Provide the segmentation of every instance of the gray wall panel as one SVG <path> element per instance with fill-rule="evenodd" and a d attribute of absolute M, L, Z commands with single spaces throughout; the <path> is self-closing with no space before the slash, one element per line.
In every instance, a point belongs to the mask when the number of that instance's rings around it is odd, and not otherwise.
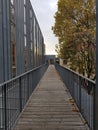
<path fill-rule="evenodd" d="M 0 0 L 0 83 L 12 78 L 12 72 L 13 74 L 12 67 L 12 62 L 13 64 L 12 55 L 13 57 L 12 52 L 13 52 L 12 47 L 13 43 L 15 45 L 16 43 L 16 59 L 15 57 L 16 63 L 16 75 L 19 75 L 25 72 L 25 59 L 24 55 L 26 55 L 27 59 L 27 70 L 33 69 L 32 68 L 40 65 L 41 63 L 42 65 L 43 54 L 42 49 L 43 51 L 43 37 L 37 20 L 31 4 L 30 1 L 31 0 L 26 0 L 26 16 L 24 16 L 24 0 L 14 0 L 14 5 L 13 7 L 15 8 L 14 19 L 15 25 L 13 25 L 13 26 L 15 30 L 14 37 L 13 34 L 11 32 L 13 29 L 11 25 L 13 15 L 10 14 L 12 13 L 10 10 L 12 6 L 10 4 L 10 0 Z M 24 17 L 26 17 L 26 35 L 25 33 L 26 38 L 27 48 L 27 52 L 25 52 L 24 47 Z M 30 16 L 30 9 L 32 12 L 32 16 Z M 31 44 L 32 46 L 32 52 L 31 49 Z M 14 41 L 15 39 L 15 43 Z"/>
<path fill-rule="evenodd" d="M 20 42 L 21 48 L 20 52 L 21 58 L 21 73 L 23 73 L 25 71 L 24 66 L 24 23 L 23 25 L 24 21 L 24 0 L 21 0 L 20 3 L 20 22 L 21 26 L 20 24 L 21 30 L 21 34 L 20 32 L 21 37 L 19 38 L 21 38 Z"/>
<path fill-rule="evenodd" d="M 15 18 L 16 32 L 16 74 L 19 75 L 20 73 L 20 63 L 21 65 L 20 60 L 20 43 L 19 38 L 20 40 L 19 35 L 20 35 L 19 32 L 19 19 L 18 21 L 19 17 L 19 0 L 15 0 Z"/>
<path fill-rule="evenodd" d="M 0 46 L 1 49 L 2 47 L 2 50 L 0 50 L 1 54 L 0 53 L 1 61 L 0 65 L 2 69 L 1 72 L 2 73 L 3 73 L 2 75 L 1 82 L 4 81 L 6 81 L 11 78 L 11 72 L 10 74 L 11 70 L 11 62 L 10 64 L 11 59 L 9 58 L 10 48 L 9 49 L 10 41 L 10 36 L 7 34 L 10 34 L 10 25 L 9 12 L 10 14 L 9 9 L 10 11 L 9 4 L 9 0 L 8 1 L 4 0 L 3 0 L 1 4 L 2 8 L 1 7 L 2 17 L 0 19 L 1 28 L 0 26 L 1 35 L 0 38 L 1 36 L 0 41 L 3 43 L 0 43 L 1 48 Z M 3 62 L 3 67 L 2 65 Z"/>
<path fill-rule="evenodd" d="M 17 67 L 16 72 L 17 70 L 17 75 L 19 75 L 23 73 L 24 71 L 24 23 L 23 25 L 24 21 L 24 0 L 19 1 L 21 0 L 15 0 L 15 16 L 16 30 L 16 69 Z"/>
<path fill-rule="evenodd" d="M 10 43 L 10 16 L 9 18 L 10 13 L 10 9 L 9 0 L 5 1 L 7 0 L 0 0 L 0 7 L 1 5 L 0 10 L 0 83 L 5 81 L 11 78 L 11 64 L 10 60 L 11 62 L 10 56 L 11 58 L 10 52 L 11 52 L 10 48 L 11 50 Z"/>
<path fill-rule="evenodd" d="M 3 61 L 4 60 L 3 55 L 3 30 L 2 25 L 3 27 L 2 18 L 2 0 L 0 0 L 0 82 L 1 84 L 4 80 L 4 74 Z"/>
<path fill-rule="evenodd" d="M 30 49 L 31 51 L 30 38 L 30 2 L 31 1 L 27 0 L 27 5 L 25 6 L 27 6 L 26 10 L 27 8 L 26 13 L 26 19 L 27 27 L 26 25 L 27 29 L 27 43 L 28 57 L 28 70 L 30 70 L 31 66 L 31 59 L 30 61 L 31 57 L 31 53 Z"/>
<path fill-rule="evenodd" d="M 8 48 L 7 41 L 7 12 L 6 14 L 7 10 L 7 7 L 6 9 L 7 5 L 6 0 L 3 0 L 3 43 L 4 47 L 3 45 L 4 49 L 4 56 L 3 54 L 4 58 L 4 68 L 5 82 L 7 80 L 8 74 L 8 68 L 7 70 L 8 60 L 7 58 L 8 54 L 8 50 L 7 46 Z"/>
<path fill-rule="evenodd" d="M 11 35 L 10 30 L 11 32 L 10 27 L 10 0 L 5 1 L 7 2 L 7 37 L 8 51 L 8 79 L 11 79 L 12 77 L 12 65 L 11 58 L 12 60 L 11 53 L 11 37 L 10 33 Z"/>

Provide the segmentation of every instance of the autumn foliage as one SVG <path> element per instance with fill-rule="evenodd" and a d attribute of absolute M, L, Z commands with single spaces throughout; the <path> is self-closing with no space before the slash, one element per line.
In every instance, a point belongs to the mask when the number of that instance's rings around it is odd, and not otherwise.
<path fill-rule="evenodd" d="M 96 46 L 95 42 L 96 38 L 95 39 L 96 29 L 96 22 L 95 18 L 96 14 L 95 0 L 58 0 L 58 9 L 56 13 L 55 14 L 55 23 L 53 27 L 52 27 L 54 34 L 58 37 L 59 41 L 59 44 L 56 45 L 56 50 L 58 54 L 59 57 L 65 59 L 67 65 L 72 69 L 79 72 L 80 73 L 89 78 L 93 79 L 95 76 L 95 56 Z"/>

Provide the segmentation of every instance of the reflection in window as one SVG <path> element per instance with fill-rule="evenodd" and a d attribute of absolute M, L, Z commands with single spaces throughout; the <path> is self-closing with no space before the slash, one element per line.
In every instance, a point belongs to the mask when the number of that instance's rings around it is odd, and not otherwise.
<path fill-rule="evenodd" d="M 16 48 L 15 44 L 12 44 L 12 62 L 13 60 L 12 65 L 15 66 L 16 64 L 16 59 L 15 61 L 16 53 Z"/>
<path fill-rule="evenodd" d="M 13 6 L 14 4 L 14 0 L 12 0 L 10 1 Z"/>
<path fill-rule="evenodd" d="M 26 5 L 26 0 L 24 0 L 24 5 Z"/>
<path fill-rule="evenodd" d="M 26 23 L 26 7 L 24 5 L 24 23 Z"/>
<path fill-rule="evenodd" d="M 31 42 L 33 40 L 32 37 L 32 32 L 30 34 L 31 38 Z"/>
<path fill-rule="evenodd" d="M 32 19 L 30 19 L 30 31 L 32 31 L 33 26 Z"/>
<path fill-rule="evenodd" d="M 26 36 L 26 24 L 24 24 L 24 33 Z"/>
<path fill-rule="evenodd" d="M 33 43 L 31 41 L 31 59 L 30 57 L 31 61 L 31 67 L 33 67 Z"/>
<path fill-rule="evenodd" d="M 12 5 L 10 9 L 11 13 L 11 22 L 15 23 L 15 19 L 14 14 L 15 14 L 13 6 Z"/>
<path fill-rule="evenodd" d="M 28 62 L 27 57 L 28 59 L 28 53 L 27 46 L 25 46 L 24 49 L 24 54 L 25 60 L 24 58 L 25 66 L 25 71 L 27 71 L 28 70 L 27 65 L 28 65 L 27 60 Z"/>
<path fill-rule="evenodd" d="M 11 24 L 11 42 L 12 44 L 16 44 L 15 41 L 15 26 L 14 28 Z M 12 30 L 12 28 L 13 28 L 13 29 Z"/>
<path fill-rule="evenodd" d="M 27 60 L 28 62 L 28 55 L 27 42 L 26 29 L 27 29 L 26 24 L 26 0 L 24 0 L 24 59 L 25 67 L 25 71 L 29 70 L 28 69 L 27 67 L 28 65 Z"/>
<path fill-rule="evenodd" d="M 27 44 L 26 40 L 26 36 L 24 36 L 24 42 L 25 48 Z"/>
<path fill-rule="evenodd" d="M 31 42 L 31 44 L 31 51 L 33 47 L 32 44 Z"/>
<path fill-rule="evenodd" d="M 30 10 L 30 18 L 32 18 L 32 10 Z"/>
<path fill-rule="evenodd" d="M 10 25 L 11 33 L 11 44 L 12 48 L 11 46 L 12 52 L 12 77 L 15 77 L 16 75 L 16 39 L 15 41 L 16 37 L 16 35 L 15 31 L 16 33 L 15 28 L 16 30 L 15 25 L 15 12 L 13 4 L 14 6 L 14 0 L 11 0 L 11 5 L 10 10 L 11 18 L 10 16 L 11 26 Z"/>

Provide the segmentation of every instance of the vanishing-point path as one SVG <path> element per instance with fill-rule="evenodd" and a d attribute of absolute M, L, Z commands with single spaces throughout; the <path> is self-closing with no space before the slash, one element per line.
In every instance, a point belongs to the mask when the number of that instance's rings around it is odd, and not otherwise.
<path fill-rule="evenodd" d="M 65 86 L 63 82 L 57 72 L 54 66 L 55 65 L 50 65 L 39 83 L 36 88 L 27 104 L 18 121 L 14 130 L 86 130 L 86 127 L 85 127 L 82 119 L 78 111 L 70 94 L 68 90 Z"/>

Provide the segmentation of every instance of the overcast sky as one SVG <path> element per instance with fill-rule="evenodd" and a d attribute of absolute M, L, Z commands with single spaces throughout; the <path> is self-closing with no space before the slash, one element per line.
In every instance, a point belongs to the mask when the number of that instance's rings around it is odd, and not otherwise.
<path fill-rule="evenodd" d="M 37 18 L 39 24 L 44 37 L 44 39 L 46 47 L 46 54 L 56 54 L 55 49 L 55 44 L 59 43 L 58 42 L 58 41 L 54 34 L 53 35 L 53 30 L 52 32 L 51 28 L 54 24 L 54 16 L 57 9 L 57 1 L 59 0 L 31 0 L 32 5 Z"/>

